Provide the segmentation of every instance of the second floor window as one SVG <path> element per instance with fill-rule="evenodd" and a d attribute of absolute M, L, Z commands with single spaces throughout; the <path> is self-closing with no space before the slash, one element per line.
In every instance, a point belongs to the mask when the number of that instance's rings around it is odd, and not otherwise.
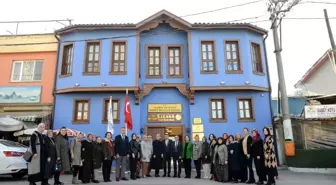
<path fill-rule="evenodd" d="M 75 100 L 74 111 L 74 116 L 73 120 L 74 122 L 83 121 L 87 122 L 89 121 L 90 105 L 90 100 Z"/>
<path fill-rule="evenodd" d="M 119 99 L 112 99 L 112 113 L 114 122 L 119 122 L 120 118 L 119 119 L 120 108 Z M 108 121 L 108 113 L 109 109 L 108 111 L 109 105 L 109 99 L 104 99 L 104 106 L 103 121 L 106 122 Z"/>
<path fill-rule="evenodd" d="M 260 45 L 255 43 L 252 43 L 251 46 L 251 51 L 253 67 L 253 71 L 257 73 L 263 73 L 262 59 L 261 54 Z"/>
<path fill-rule="evenodd" d="M 243 99 L 238 99 L 238 111 L 239 119 L 242 120 L 249 120 L 253 119 L 252 101 L 252 99 L 248 98 L 247 98 Z"/>
<path fill-rule="evenodd" d="M 215 59 L 214 42 L 212 41 L 202 41 L 201 44 L 201 52 L 202 60 L 201 58 L 202 66 L 201 71 L 203 72 L 207 72 L 211 73 L 216 71 L 216 63 Z"/>
<path fill-rule="evenodd" d="M 126 42 L 113 42 L 112 57 L 112 69 L 111 73 L 114 74 L 125 74 L 126 70 Z"/>
<path fill-rule="evenodd" d="M 239 50 L 239 46 L 238 41 L 227 41 L 225 42 L 226 60 L 226 71 L 229 72 L 236 72 L 241 70 L 240 59 Z"/>
<path fill-rule="evenodd" d="M 148 76 L 156 77 L 157 76 L 161 76 L 161 48 L 159 47 L 149 47 L 148 50 Z"/>
<path fill-rule="evenodd" d="M 88 73 L 99 73 L 100 71 L 100 42 L 88 42 L 87 44 L 86 53 L 85 68 L 85 72 Z"/>
<path fill-rule="evenodd" d="M 225 114 L 224 105 L 225 107 L 224 99 L 211 99 L 210 102 L 210 107 L 211 105 L 210 112 L 211 110 L 210 116 L 211 114 L 210 121 L 221 121 L 225 120 Z"/>
<path fill-rule="evenodd" d="M 14 82 L 19 82 L 40 81 L 42 80 L 43 62 L 44 61 L 14 61 L 12 69 L 11 81 Z"/>
<path fill-rule="evenodd" d="M 63 47 L 63 51 L 62 64 L 61 75 L 68 75 L 72 73 L 73 54 L 73 44 L 69 44 L 71 45 L 66 45 Z"/>
<path fill-rule="evenodd" d="M 182 75 L 181 66 L 182 68 L 181 57 L 181 47 L 168 47 L 168 60 L 167 58 L 168 66 L 168 76 L 174 77 L 175 76 L 180 76 Z"/>

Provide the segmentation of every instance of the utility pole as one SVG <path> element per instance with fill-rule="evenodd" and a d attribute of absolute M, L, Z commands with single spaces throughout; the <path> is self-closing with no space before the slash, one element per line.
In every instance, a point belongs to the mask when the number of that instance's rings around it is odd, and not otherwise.
<path fill-rule="evenodd" d="M 327 11 L 328 10 L 324 9 L 324 13 L 326 24 L 328 31 L 329 37 L 331 44 L 331 48 L 333 52 L 334 59 L 335 65 L 336 63 L 336 49 L 335 42 L 333 36 L 332 30 L 331 29 L 329 20 Z"/>
<path fill-rule="evenodd" d="M 270 13 L 270 20 L 273 22 L 271 27 L 273 34 L 274 44 L 275 50 L 274 52 L 276 56 L 277 68 L 278 71 L 279 85 L 281 97 L 281 104 L 283 123 L 283 127 L 284 131 L 285 141 L 290 141 L 294 147 L 294 141 L 290 115 L 288 101 L 284 72 L 282 60 L 280 44 L 278 32 L 278 27 L 282 19 L 285 15 L 285 13 L 290 11 L 292 7 L 300 3 L 302 0 L 270 0 L 267 2 L 268 10 Z M 286 153 L 287 155 L 287 150 Z"/>

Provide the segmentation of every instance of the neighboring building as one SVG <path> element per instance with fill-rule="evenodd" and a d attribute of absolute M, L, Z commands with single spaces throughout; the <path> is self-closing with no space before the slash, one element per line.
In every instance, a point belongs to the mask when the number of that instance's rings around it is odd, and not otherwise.
<path fill-rule="evenodd" d="M 306 105 L 307 101 L 308 100 L 304 97 L 288 97 L 288 101 L 290 114 L 292 116 L 300 116 L 304 114 L 304 106 Z M 278 101 L 278 98 L 272 98 L 272 105 L 273 115 L 275 116 L 279 116 L 279 112 L 281 115 L 281 102 Z M 279 104 L 280 102 L 280 106 Z"/>
<path fill-rule="evenodd" d="M 271 115 L 270 88 L 265 50 L 263 39 L 267 31 L 247 23 L 228 23 L 192 24 L 164 10 L 163 10 L 136 24 L 100 24 L 74 25 L 55 31 L 60 36 L 61 48 L 58 54 L 57 77 L 55 91 L 55 107 L 54 128 L 66 127 L 103 136 L 106 131 L 108 99 L 113 96 L 113 113 L 116 133 L 124 124 L 124 108 L 125 90 L 129 89 L 133 124 L 133 132 L 139 134 L 149 134 L 153 136 L 157 133 L 175 135 L 193 135 L 197 134 L 209 136 L 210 132 L 220 136 L 225 132 L 232 134 L 242 131 L 244 127 L 261 129 L 266 125 L 271 125 L 272 120 Z M 192 127 L 197 123 L 202 123 L 205 129 Z"/>
<path fill-rule="evenodd" d="M 0 67 L 1 71 L 0 76 L 0 116 L 7 116 L 27 122 L 31 122 L 38 123 L 43 121 L 48 124 L 51 118 L 53 100 L 52 91 L 53 87 L 56 62 L 57 40 L 54 34 L 38 34 L 34 35 L 20 35 L 0 36 Z"/>

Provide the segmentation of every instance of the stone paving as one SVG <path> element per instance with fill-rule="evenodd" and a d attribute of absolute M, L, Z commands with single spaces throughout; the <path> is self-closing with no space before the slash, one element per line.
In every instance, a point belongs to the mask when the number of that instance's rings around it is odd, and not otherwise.
<path fill-rule="evenodd" d="M 280 178 L 277 182 L 277 185 L 336 185 L 336 175 L 310 174 L 312 173 L 298 173 L 290 172 L 286 170 L 279 170 Z M 157 178 L 154 177 L 136 180 L 122 181 L 116 182 L 114 178 L 114 174 L 112 174 L 112 180 L 114 181 L 107 183 L 101 182 L 99 183 L 103 185 L 108 184 L 135 185 L 194 185 L 209 185 L 222 184 L 217 182 L 207 180 L 198 179 L 170 178 L 165 178 L 161 177 Z M 28 185 L 27 179 L 25 178 L 21 180 L 14 180 L 10 177 L 0 176 L 0 185 Z M 61 175 L 61 181 L 65 183 L 65 185 L 71 184 L 71 175 Z M 100 172 L 98 180 L 103 180 Z M 51 185 L 52 184 L 53 180 L 50 180 Z M 193 177 L 195 175 L 193 171 Z M 229 182 L 225 184 L 230 184 Z"/>

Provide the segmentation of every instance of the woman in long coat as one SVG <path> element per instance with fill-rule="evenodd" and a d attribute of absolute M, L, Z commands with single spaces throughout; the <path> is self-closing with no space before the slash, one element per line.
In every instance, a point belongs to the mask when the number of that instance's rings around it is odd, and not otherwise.
<path fill-rule="evenodd" d="M 77 184 L 79 183 L 80 169 L 82 165 L 81 152 L 81 137 L 82 135 L 79 131 L 76 136 L 71 142 L 70 147 L 70 152 L 72 161 L 73 171 L 73 177 L 72 182 L 73 184 Z"/>
<path fill-rule="evenodd" d="M 210 144 L 208 142 L 206 137 L 204 136 L 202 139 L 201 156 L 202 162 L 204 173 L 204 179 L 209 179 L 211 178 L 210 171 L 211 164 L 210 149 Z"/>
<path fill-rule="evenodd" d="M 256 182 L 255 181 L 253 169 L 252 162 L 253 162 L 251 154 L 252 138 L 249 134 L 249 132 L 248 128 L 244 128 L 243 130 L 245 135 L 243 139 L 242 145 L 243 147 L 243 151 L 245 156 L 245 160 L 247 165 L 248 171 L 248 176 L 249 178 L 247 182 L 247 183 L 251 184 Z"/>
<path fill-rule="evenodd" d="M 236 138 L 238 142 L 240 150 L 239 160 L 240 168 L 239 176 L 240 182 L 245 183 L 247 180 L 248 176 L 247 172 L 247 168 L 246 157 L 243 150 L 243 143 L 244 137 L 243 139 L 240 133 L 237 133 L 236 136 Z"/>
<path fill-rule="evenodd" d="M 57 155 L 56 157 L 56 146 L 53 137 L 53 132 L 54 131 L 50 130 L 47 132 L 47 136 L 45 136 L 45 142 L 46 154 L 47 160 L 45 164 L 45 179 L 49 179 L 53 177 L 55 172 L 55 167 Z"/>
<path fill-rule="evenodd" d="M 228 153 L 226 144 L 224 143 L 224 139 L 222 138 L 218 138 L 218 144 L 215 148 L 213 162 L 215 165 L 217 181 L 220 182 L 227 182 L 228 180 Z"/>
<path fill-rule="evenodd" d="M 267 185 L 275 185 L 275 181 L 274 177 L 277 176 L 277 163 L 276 156 L 274 148 L 274 144 L 272 136 L 271 137 L 269 128 L 265 127 L 263 130 L 265 136 L 264 143 L 264 149 L 265 167 L 265 171 L 268 178 L 267 181 Z"/>
<path fill-rule="evenodd" d="M 90 181 L 97 183 L 97 181 L 93 180 L 94 170 L 94 161 L 93 156 L 94 158 L 94 153 L 93 136 L 90 132 L 89 134 L 88 132 L 87 139 L 88 140 L 82 141 L 81 158 L 83 163 L 82 167 L 81 182 L 85 184 L 90 183 Z"/>
<path fill-rule="evenodd" d="M 210 172 L 212 176 L 211 179 L 212 180 L 216 180 L 216 176 L 214 162 L 213 164 L 214 152 L 215 148 L 217 144 L 217 141 L 215 137 L 213 135 L 213 139 L 211 139 L 211 134 L 209 138 L 211 142 L 210 145 L 210 150 L 211 170 Z"/>
<path fill-rule="evenodd" d="M 136 140 L 137 137 L 135 133 L 134 132 L 131 136 L 130 147 L 130 174 L 131 172 L 130 177 L 132 180 L 136 180 L 136 172 L 138 160 L 141 156 L 140 155 L 140 145 Z"/>
<path fill-rule="evenodd" d="M 94 160 L 94 170 L 93 179 L 99 181 L 97 180 L 98 174 L 98 168 L 99 170 L 102 166 L 102 164 L 103 158 L 102 160 L 103 154 L 102 141 L 100 137 L 97 137 L 95 142 L 93 142 L 94 148 L 93 158 Z"/>
<path fill-rule="evenodd" d="M 240 165 L 241 155 L 241 146 L 239 142 L 239 136 L 236 135 L 235 139 L 232 140 L 234 141 L 230 143 L 228 147 L 229 159 L 228 158 L 229 168 L 229 172 L 231 179 L 234 183 L 238 183 L 240 173 L 241 169 L 241 163 Z M 230 138 L 232 137 L 231 135 Z"/>
<path fill-rule="evenodd" d="M 62 127 L 59 132 L 57 136 L 55 138 L 56 149 L 57 157 L 57 162 L 60 162 L 62 167 L 62 171 L 70 171 L 70 164 L 69 155 L 68 142 L 67 131 L 65 127 Z M 59 180 L 60 176 L 60 171 L 56 171 L 58 172 L 55 172 L 55 185 L 59 185 L 64 184 Z"/>
<path fill-rule="evenodd" d="M 258 131 L 254 129 L 252 132 L 253 137 L 251 151 L 251 155 L 255 165 L 256 171 L 258 176 L 258 180 L 257 184 L 263 184 L 267 179 L 266 180 L 265 169 L 264 161 L 263 144 L 263 140 L 262 140 Z"/>
<path fill-rule="evenodd" d="M 148 140 L 148 136 L 145 135 L 143 138 L 143 141 L 141 143 L 141 148 L 142 164 L 142 175 L 144 179 L 147 174 L 148 172 L 148 167 L 152 156 L 153 150 L 152 144 L 151 141 Z"/>
<path fill-rule="evenodd" d="M 30 184 L 31 185 L 36 185 L 36 182 L 42 181 L 42 185 L 47 185 L 48 183 L 44 176 L 45 170 L 45 164 L 47 160 L 47 158 L 45 146 L 45 135 L 44 137 L 43 133 L 45 130 L 45 125 L 44 123 L 40 123 L 37 128 L 37 132 L 36 130 L 31 136 L 30 141 L 30 145 L 29 150 L 32 154 L 33 155 L 31 160 L 28 164 L 28 180 Z"/>
<path fill-rule="evenodd" d="M 159 177 L 159 170 L 162 169 L 162 163 L 164 151 L 164 142 L 161 141 L 161 137 L 160 134 L 157 134 L 156 136 L 156 140 L 154 140 L 152 144 L 153 144 L 153 157 L 151 165 L 152 170 L 153 169 L 155 169 L 155 177 Z"/>

